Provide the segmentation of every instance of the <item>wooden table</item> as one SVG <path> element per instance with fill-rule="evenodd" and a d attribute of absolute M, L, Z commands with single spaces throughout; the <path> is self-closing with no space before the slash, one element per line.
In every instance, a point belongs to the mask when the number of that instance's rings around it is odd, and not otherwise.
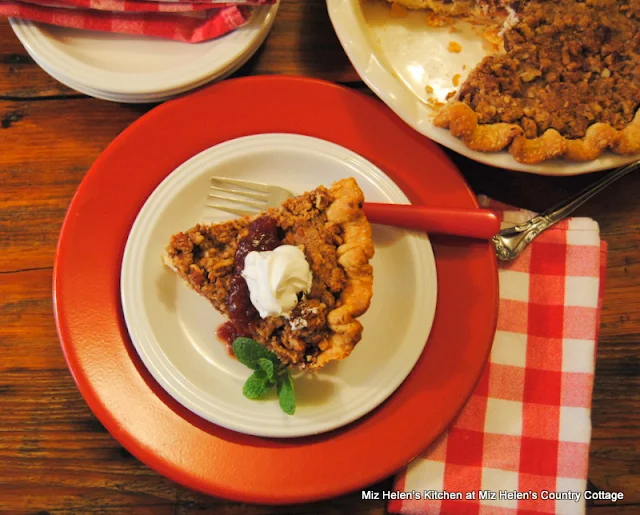
<path fill-rule="evenodd" d="M 384 514 L 384 501 L 362 501 L 360 492 L 311 505 L 282 508 L 235 504 L 191 492 L 156 474 L 129 454 L 100 425 L 80 395 L 67 368 L 60 349 L 54 323 L 51 290 L 52 268 L 57 238 L 69 201 L 88 168 L 115 136 L 154 105 L 121 105 L 86 97 L 59 84 L 32 62 L 5 20 L 0 21 L 0 355 L 0 514 L 181 514 L 209 513 L 254 515 L 277 513 L 302 514 Z M 640 177 L 637 173 L 618 182 L 582 208 L 581 213 L 597 220 L 610 249 L 593 400 L 593 437 L 590 456 L 589 481 L 590 488 L 625 492 L 624 500 L 613 506 L 603 500 L 589 506 L 589 514 L 640 514 L 640 201 Z M 274 27 L 264 46 L 238 75 L 278 73 L 309 76 L 336 81 L 367 92 L 335 38 L 323 0 L 283 0 Z M 596 174 L 567 178 L 548 178 L 483 167 L 459 156 L 452 156 L 475 192 L 539 211 L 600 176 Z M 388 480 L 374 487 L 387 490 L 391 484 Z"/>

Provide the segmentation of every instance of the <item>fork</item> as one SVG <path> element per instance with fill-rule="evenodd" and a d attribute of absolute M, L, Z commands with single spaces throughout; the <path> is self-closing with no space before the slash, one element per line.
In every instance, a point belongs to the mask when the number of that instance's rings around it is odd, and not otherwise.
<path fill-rule="evenodd" d="M 484 209 L 439 208 L 435 207 L 374 203 L 364 203 L 365 213 L 370 222 L 428 232 L 484 239 L 490 239 L 499 229 L 500 221 L 493 211 Z M 287 199 L 294 196 L 290 191 L 279 186 L 223 177 L 211 177 L 208 206 L 240 216 L 254 214 L 279 205 Z"/>
<path fill-rule="evenodd" d="M 568 216 L 593 196 L 632 171 L 640 167 L 640 160 L 612 171 L 568 199 L 557 204 L 521 224 L 500 230 L 500 221 L 493 211 L 485 209 L 440 208 L 423 206 L 371 203 L 364 203 L 364 210 L 369 222 L 428 232 L 486 239 L 491 239 L 494 245 L 497 259 L 507 261 L 516 258 L 534 238 L 553 225 Z M 279 206 L 285 199 L 295 196 L 283 187 L 230 178 L 212 177 L 208 206 L 237 215 L 251 215 L 269 208 Z"/>

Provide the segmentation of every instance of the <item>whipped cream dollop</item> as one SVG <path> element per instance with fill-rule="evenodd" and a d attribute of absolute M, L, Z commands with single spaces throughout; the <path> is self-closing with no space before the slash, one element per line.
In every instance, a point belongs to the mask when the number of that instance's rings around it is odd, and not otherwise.
<path fill-rule="evenodd" d="M 289 245 L 282 245 L 271 251 L 253 251 L 248 253 L 245 259 L 245 265 L 242 275 L 248 286 L 251 301 L 263 319 L 269 316 L 288 316 L 298 302 L 297 294 L 301 292 L 309 293 L 311 287 L 312 279 L 312 274 L 303 252 L 299 248 Z"/>

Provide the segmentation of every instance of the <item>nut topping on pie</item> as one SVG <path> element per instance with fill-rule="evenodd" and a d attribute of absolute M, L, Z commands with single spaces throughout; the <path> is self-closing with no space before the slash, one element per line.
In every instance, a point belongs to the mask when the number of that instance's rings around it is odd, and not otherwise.
<path fill-rule="evenodd" d="M 283 205 L 252 218 L 246 217 L 217 224 L 199 225 L 173 236 L 167 249 L 167 263 L 197 292 L 208 299 L 217 310 L 230 319 L 220 333 L 232 340 L 239 336 L 248 336 L 264 345 L 277 355 L 283 363 L 303 369 L 318 369 L 330 361 L 346 358 L 361 339 L 363 327 L 357 319 L 368 309 L 372 294 L 373 270 L 369 262 L 374 252 L 370 226 L 362 210 L 364 197 L 354 178 L 339 180 L 328 188 L 321 186 L 312 191 L 285 201 Z M 303 252 L 312 278 L 310 289 L 303 276 L 299 275 L 291 280 L 300 284 L 297 302 L 288 295 L 289 312 L 261 317 L 253 303 L 243 274 L 247 255 L 252 252 L 271 251 L 285 245 L 295 247 Z M 258 263 L 261 258 L 252 254 L 252 263 Z M 296 252 L 277 252 L 295 256 Z M 262 256 L 266 258 L 274 257 L 265 252 Z"/>
<path fill-rule="evenodd" d="M 640 151 L 640 0 L 541 0 L 493 2 L 396 0 L 402 3 L 409 1 L 408 7 L 426 7 L 439 10 L 459 4 L 456 12 L 472 11 L 480 5 L 497 21 L 505 23 L 501 32 L 504 50 L 488 56 L 473 69 L 454 97 L 435 117 L 434 125 L 448 129 L 471 149 L 490 152 L 507 148 L 518 162 L 535 163 L 558 157 L 576 161 L 595 160 L 605 148 L 619 154 L 634 154 Z M 507 10 L 513 15 L 504 17 Z"/>

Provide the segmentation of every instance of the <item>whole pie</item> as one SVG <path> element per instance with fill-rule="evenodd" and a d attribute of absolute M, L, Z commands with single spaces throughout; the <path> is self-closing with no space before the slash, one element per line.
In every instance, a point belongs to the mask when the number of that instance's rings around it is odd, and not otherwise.
<path fill-rule="evenodd" d="M 347 178 L 287 200 L 281 206 L 252 217 L 245 217 L 216 224 L 198 225 L 186 231 L 173 235 L 167 249 L 166 262 L 197 292 L 208 299 L 215 309 L 230 319 L 218 332 L 229 343 L 239 336 L 251 337 L 275 353 L 284 364 L 302 369 L 318 369 L 329 361 L 346 358 L 361 339 L 363 328 L 357 318 L 368 309 L 372 295 L 373 271 L 369 261 L 374 253 L 371 228 L 363 212 L 364 196 L 355 179 Z M 283 245 L 294 246 L 303 252 L 311 274 L 310 288 L 298 294 L 296 307 L 284 315 L 262 317 L 252 302 L 247 283 L 243 275 L 247 255 L 253 251 L 259 252 L 272 251 Z"/>
<path fill-rule="evenodd" d="M 559 157 L 574 161 L 587 161 L 597 158 L 605 148 L 623 156 L 640 153 L 640 0 L 388 0 L 413 9 L 424 8 L 437 15 L 487 21 L 500 27 L 498 50 L 485 58 L 472 70 L 455 95 L 438 113 L 433 121 L 436 126 L 448 129 L 471 149 L 488 152 L 508 149 L 517 161 L 532 164 Z"/>

